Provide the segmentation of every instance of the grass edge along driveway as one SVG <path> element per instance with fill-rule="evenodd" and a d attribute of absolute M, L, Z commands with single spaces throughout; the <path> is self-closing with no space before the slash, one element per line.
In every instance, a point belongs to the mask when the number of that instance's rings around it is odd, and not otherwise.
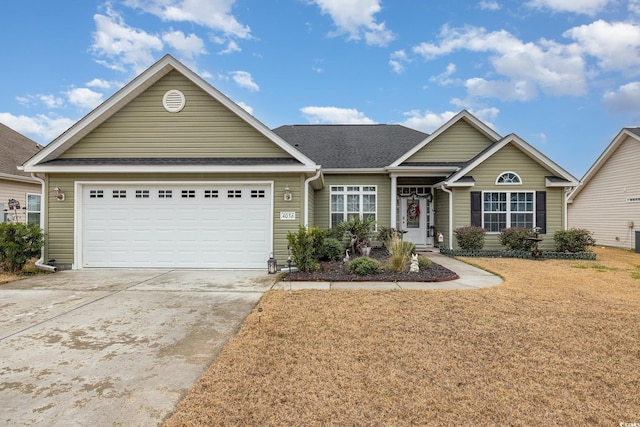
<path fill-rule="evenodd" d="M 615 425 L 640 421 L 640 255 L 619 249 L 597 248 L 598 261 L 537 261 L 513 259 L 465 259 L 473 264 L 503 276 L 505 284 L 489 289 L 457 291 L 269 291 L 261 300 L 262 313 L 252 312 L 236 335 L 177 408 L 165 426 L 226 425 L 584 425 Z"/>

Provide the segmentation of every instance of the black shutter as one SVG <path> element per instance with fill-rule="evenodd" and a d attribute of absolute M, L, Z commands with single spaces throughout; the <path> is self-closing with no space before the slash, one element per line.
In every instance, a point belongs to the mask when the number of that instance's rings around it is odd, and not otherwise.
<path fill-rule="evenodd" d="M 546 234 L 546 191 L 536 191 L 536 214 L 535 212 L 536 219 L 536 226 L 541 229 L 541 234 Z"/>
<path fill-rule="evenodd" d="M 471 225 L 473 226 L 482 227 L 482 192 L 478 191 L 470 191 L 471 199 Z"/>

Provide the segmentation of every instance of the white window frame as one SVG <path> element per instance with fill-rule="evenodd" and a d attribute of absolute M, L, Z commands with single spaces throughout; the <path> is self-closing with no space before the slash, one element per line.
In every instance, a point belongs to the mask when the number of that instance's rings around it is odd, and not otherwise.
<path fill-rule="evenodd" d="M 532 214 L 532 228 L 536 228 L 536 198 L 535 191 L 482 191 L 482 227 L 486 230 L 488 234 L 499 234 L 501 231 L 489 231 L 485 223 L 485 214 L 495 213 L 499 214 L 504 213 L 506 217 L 505 220 L 505 228 L 511 228 L 512 226 L 511 215 L 515 213 L 526 214 Z M 506 211 L 485 211 L 485 194 L 506 194 Z M 511 210 L 511 194 L 521 194 L 519 193 L 531 194 L 531 198 L 532 210 L 530 211 Z"/>
<path fill-rule="evenodd" d="M 334 223 L 333 217 L 338 214 L 342 214 L 342 221 L 346 221 L 352 216 L 358 214 L 359 218 L 363 219 L 365 215 L 373 217 L 377 225 L 377 216 L 378 204 L 377 185 L 346 185 L 331 185 L 330 188 L 329 213 L 329 227 L 332 228 L 338 225 L 338 223 Z M 364 210 L 364 195 L 372 195 L 375 197 L 374 210 Z M 347 201 L 349 195 L 358 195 L 358 204 L 359 204 L 357 212 L 354 210 L 348 210 L 349 205 Z M 342 211 L 333 210 L 333 195 L 342 195 Z"/>
<path fill-rule="evenodd" d="M 29 224 L 29 216 L 30 212 L 32 214 L 37 213 L 38 215 L 38 220 L 37 222 L 33 221 L 30 221 L 39 224 L 40 226 L 42 211 L 42 195 L 38 193 L 27 193 L 26 196 L 26 215 L 25 222 Z M 29 203 L 29 199 L 31 196 L 38 197 L 39 199 L 39 203 L 40 209 L 38 210 L 31 210 L 29 209 L 30 205 Z"/>
<path fill-rule="evenodd" d="M 505 171 L 498 175 L 495 182 L 496 185 L 522 185 L 522 180 L 520 176 L 516 173 L 512 171 Z M 518 182 L 499 182 L 501 178 L 508 174 L 512 175 L 516 178 L 517 178 Z"/>

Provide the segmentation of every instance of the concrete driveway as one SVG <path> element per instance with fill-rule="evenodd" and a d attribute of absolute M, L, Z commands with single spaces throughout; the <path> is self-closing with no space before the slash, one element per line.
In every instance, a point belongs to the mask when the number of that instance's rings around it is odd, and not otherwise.
<path fill-rule="evenodd" d="M 239 328 L 241 323 L 273 283 L 273 277 L 261 271 L 159 270 L 99 270 L 65 271 L 0 285 L 0 426 L 156 426 L 166 417 Z"/>

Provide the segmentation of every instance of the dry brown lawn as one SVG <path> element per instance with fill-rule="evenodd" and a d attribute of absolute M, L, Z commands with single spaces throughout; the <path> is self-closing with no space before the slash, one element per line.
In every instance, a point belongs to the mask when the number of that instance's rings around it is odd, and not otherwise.
<path fill-rule="evenodd" d="M 272 426 L 291 425 L 508 425 L 547 426 L 618 425 L 622 422 L 640 422 L 640 256 L 625 250 L 597 248 L 598 261 L 540 261 L 505 259 L 468 259 L 474 264 L 503 276 L 506 282 L 498 287 L 469 291 L 269 291 L 259 303 L 264 310 L 260 318 L 255 310 L 246 320 L 241 329 L 180 404 L 165 426 L 256 425 Z"/>

